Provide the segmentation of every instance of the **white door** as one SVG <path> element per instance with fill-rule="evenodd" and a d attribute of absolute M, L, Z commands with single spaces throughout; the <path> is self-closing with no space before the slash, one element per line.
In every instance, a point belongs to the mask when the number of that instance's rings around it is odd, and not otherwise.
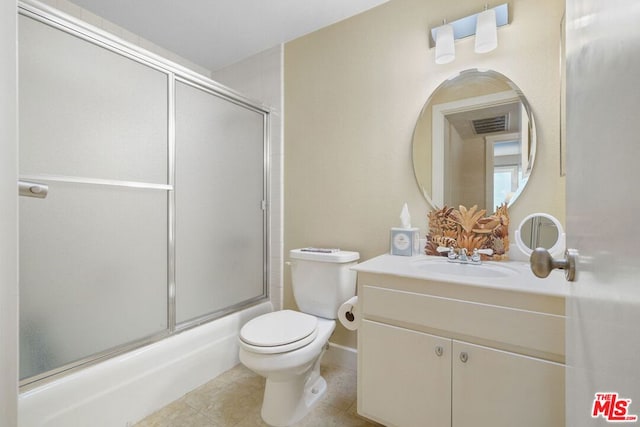
<path fill-rule="evenodd" d="M 567 32 L 567 246 L 579 249 L 578 277 L 572 286 L 567 308 L 567 426 L 574 427 L 609 425 L 612 421 L 619 425 L 640 425 L 640 420 L 634 421 L 636 415 L 640 417 L 640 2 L 636 0 L 567 0 L 566 28 Z"/>

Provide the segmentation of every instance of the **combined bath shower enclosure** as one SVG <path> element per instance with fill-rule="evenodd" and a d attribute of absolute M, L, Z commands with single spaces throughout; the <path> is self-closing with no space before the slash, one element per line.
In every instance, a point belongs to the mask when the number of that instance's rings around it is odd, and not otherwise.
<path fill-rule="evenodd" d="M 47 198 L 20 198 L 20 385 L 34 384 L 38 381 L 160 339 L 267 298 L 268 142 L 269 111 L 204 77 L 77 21 L 22 5 L 19 20 L 19 178 L 48 185 Z"/>

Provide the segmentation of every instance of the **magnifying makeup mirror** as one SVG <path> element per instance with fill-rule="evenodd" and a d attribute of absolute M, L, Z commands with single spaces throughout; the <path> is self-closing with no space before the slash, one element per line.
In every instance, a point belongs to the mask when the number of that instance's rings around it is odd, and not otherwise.
<path fill-rule="evenodd" d="M 552 257 L 559 257 L 564 254 L 566 239 L 566 235 L 559 220 L 551 215 L 544 213 L 533 213 L 524 218 L 518 227 L 515 232 L 515 239 L 516 245 L 528 258 L 535 248 L 542 247 L 548 250 Z"/>

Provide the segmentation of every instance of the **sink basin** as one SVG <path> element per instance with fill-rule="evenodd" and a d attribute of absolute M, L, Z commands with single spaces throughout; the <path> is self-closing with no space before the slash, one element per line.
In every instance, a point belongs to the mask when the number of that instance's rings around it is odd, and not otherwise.
<path fill-rule="evenodd" d="M 478 265 L 457 263 L 450 262 L 445 258 L 434 257 L 434 258 L 416 260 L 412 263 L 413 267 L 422 271 L 443 275 L 474 278 L 501 278 L 512 277 L 521 273 L 518 269 L 496 262 L 484 262 Z"/>

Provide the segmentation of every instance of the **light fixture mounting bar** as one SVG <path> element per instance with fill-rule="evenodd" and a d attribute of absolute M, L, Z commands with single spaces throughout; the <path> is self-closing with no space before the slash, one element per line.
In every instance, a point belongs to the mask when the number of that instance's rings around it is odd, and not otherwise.
<path fill-rule="evenodd" d="M 456 40 L 474 35 L 476 30 L 477 15 L 480 13 L 472 15 L 447 23 L 453 26 L 454 34 L 454 40 Z M 496 14 L 496 23 L 498 27 L 508 24 L 509 15 L 508 12 L 508 3 L 507 3 L 488 9 L 494 9 Z M 431 35 L 430 48 L 435 46 L 436 31 L 438 27 L 431 28 Z"/>

